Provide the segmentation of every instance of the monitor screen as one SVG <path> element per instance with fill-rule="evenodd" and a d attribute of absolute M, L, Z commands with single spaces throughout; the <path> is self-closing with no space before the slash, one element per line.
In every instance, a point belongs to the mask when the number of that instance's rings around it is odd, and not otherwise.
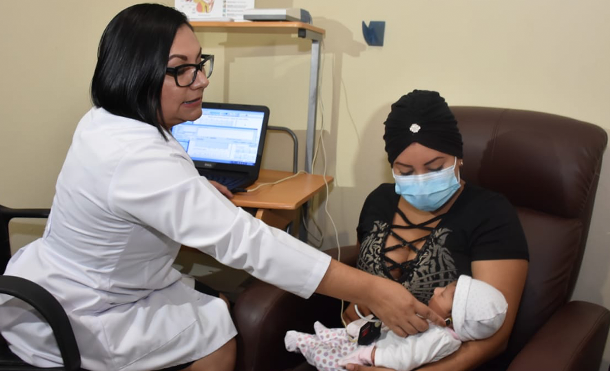
<path fill-rule="evenodd" d="M 204 107 L 200 118 L 194 121 L 186 122 L 172 127 L 172 134 L 194 161 L 209 162 L 251 166 L 255 165 L 260 142 L 263 136 L 264 112 L 254 111 Z"/>

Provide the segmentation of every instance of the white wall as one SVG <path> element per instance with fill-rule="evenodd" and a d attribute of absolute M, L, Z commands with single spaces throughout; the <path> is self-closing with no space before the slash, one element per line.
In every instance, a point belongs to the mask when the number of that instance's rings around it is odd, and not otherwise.
<path fill-rule="evenodd" d="M 383 123 L 392 102 L 415 88 L 438 90 L 451 105 L 479 105 L 538 110 L 577 118 L 610 129 L 610 42 L 610 1 L 594 0 L 433 1 L 391 0 L 380 2 L 347 1 L 257 0 L 258 7 L 303 7 L 312 13 L 315 25 L 327 29 L 323 49 L 318 127 L 324 126 L 327 172 L 335 177 L 328 208 L 337 225 L 340 244 L 355 243 L 355 224 L 364 198 L 379 182 L 390 180 L 382 141 Z M 61 1 L 0 1 L 0 68 L 3 72 L 0 87 L 0 112 L 2 131 L 0 138 L 0 174 L 0 204 L 19 207 L 50 207 L 56 180 L 78 119 L 90 106 L 88 91 L 100 35 L 112 15 L 137 1 L 89 1 L 67 0 Z M 215 72 L 203 99 L 266 104 L 272 109 L 271 124 L 289 126 L 299 134 L 303 153 L 306 123 L 309 65 L 309 42 L 284 35 L 198 33 L 204 51 L 217 55 Z M 587 249 L 574 297 L 610 307 L 609 238 L 610 182 L 610 160 L 606 154 Z M 291 162 L 283 154 L 290 150 L 290 140 L 280 134 L 272 134 L 267 146 L 265 166 L 289 170 Z M 367 47 L 361 34 L 361 21 L 387 21 L 384 47 Z M 335 233 L 319 205 L 326 199 L 319 196 L 313 213 L 326 234 L 323 248 L 334 246 Z M 19 246 L 40 233 L 40 225 L 20 222 L 15 225 L 14 245 Z M 606 370 L 610 362 L 610 343 L 601 368 Z M 323 155 L 318 154 L 316 172 L 323 171 Z"/>

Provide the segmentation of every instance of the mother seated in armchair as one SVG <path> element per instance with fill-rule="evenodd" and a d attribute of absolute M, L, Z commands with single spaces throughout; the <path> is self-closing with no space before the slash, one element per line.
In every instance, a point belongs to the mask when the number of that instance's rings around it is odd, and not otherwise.
<path fill-rule="evenodd" d="M 456 120 L 444 99 L 437 92 L 414 90 L 393 104 L 385 125 L 385 146 L 395 184 L 382 184 L 368 196 L 362 209 L 357 230 L 359 248 L 358 269 L 396 281 L 405 286 L 414 297 L 427 304 L 435 287 L 444 286 L 465 274 L 488 283 L 502 292 L 509 304 L 505 323 L 497 333 L 488 339 L 464 343 L 455 354 L 421 368 L 427 370 L 464 370 L 473 369 L 501 353 L 506 347 L 515 319 L 526 278 L 528 265 L 528 252 L 526 240 L 516 212 L 511 204 L 501 195 L 465 182 L 460 176 L 460 168 L 463 164 L 462 140 Z M 352 302 L 344 313 L 344 319 L 348 323 L 359 318 Z M 377 370 L 381 368 L 347 365 L 350 370 Z M 368 315 L 369 311 L 361 305 L 357 306 L 362 315 Z"/>
<path fill-rule="evenodd" d="M 386 184 L 373 191 L 365 203 L 358 227 L 358 246 L 345 246 L 340 249 L 342 262 L 401 283 L 417 298 L 426 303 L 434 288 L 464 273 L 487 282 L 501 291 L 508 301 L 506 322 L 496 335 L 488 339 L 465 344 L 451 356 L 427 365 L 424 369 L 471 370 L 477 368 L 488 370 L 561 369 L 578 371 L 599 369 L 610 325 L 610 311 L 599 304 L 571 299 L 585 250 L 607 137 L 605 130 L 593 124 L 550 113 L 491 107 L 448 107 L 438 93 L 415 91 L 395 103 L 386 123 L 386 150 L 398 185 Z M 287 330 L 310 332 L 316 320 L 328 327 L 341 327 L 340 302 L 319 294 L 304 300 L 262 282 L 255 282 L 238 297 L 234 313 L 238 329 L 239 369 L 253 371 L 312 370 L 301 354 L 286 351 L 284 340 Z M 352 305 L 343 316 L 348 321 L 357 318 Z M 337 257 L 337 248 L 327 253 Z M 376 370 L 358 365 L 358 370 Z"/>

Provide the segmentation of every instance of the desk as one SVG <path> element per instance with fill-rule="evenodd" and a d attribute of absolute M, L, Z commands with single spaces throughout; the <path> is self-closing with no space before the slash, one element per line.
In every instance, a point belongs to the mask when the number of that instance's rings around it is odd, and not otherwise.
<path fill-rule="evenodd" d="M 295 177 L 274 185 L 269 185 L 263 186 L 253 192 L 241 193 L 236 193 L 232 201 L 236 206 L 244 208 L 251 208 L 256 210 L 255 217 L 263 221 L 269 225 L 281 229 L 285 229 L 291 221 L 294 221 L 298 214 L 299 208 L 325 187 L 325 178 L 328 183 L 333 182 L 333 177 L 300 173 Z M 264 183 L 272 183 L 278 180 L 294 175 L 290 172 L 263 169 L 260 173 L 257 181 L 246 189 L 253 189 Z"/>

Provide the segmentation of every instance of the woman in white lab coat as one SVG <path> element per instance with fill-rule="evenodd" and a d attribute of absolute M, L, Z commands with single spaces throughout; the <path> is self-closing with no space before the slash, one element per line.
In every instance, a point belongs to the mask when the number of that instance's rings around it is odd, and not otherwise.
<path fill-rule="evenodd" d="M 170 134 L 171 127 L 182 122 L 195 120 L 200 116 L 202 95 L 208 85 L 213 57 L 205 56 L 185 16 L 172 8 L 151 4 L 141 4 L 123 10 L 107 26 L 100 43 L 97 63 L 91 87 L 94 106 L 81 120 L 58 178 L 51 213 L 43 237 L 18 251 L 8 265 L 6 274 L 25 277 L 42 285 L 58 299 L 68 314 L 81 352 L 83 368 L 94 370 L 153 370 L 157 369 L 214 370 L 232 370 L 235 362 L 235 329 L 227 306 L 221 299 L 198 292 L 181 280 L 181 274 L 171 266 L 181 245 L 190 246 L 210 255 L 226 265 L 246 270 L 254 276 L 303 297 L 316 292 L 366 304 L 398 334 L 415 333 L 427 329 L 427 322 L 419 316 L 441 323 L 442 319 L 416 300 L 400 284 L 347 267 L 279 230 L 269 227 L 235 206 L 204 178 L 200 177 L 183 148 Z M 0 330 L 14 352 L 26 362 L 43 367 L 59 366 L 62 361 L 50 329 L 39 317 L 17 300 L 2 296 Z"/>

